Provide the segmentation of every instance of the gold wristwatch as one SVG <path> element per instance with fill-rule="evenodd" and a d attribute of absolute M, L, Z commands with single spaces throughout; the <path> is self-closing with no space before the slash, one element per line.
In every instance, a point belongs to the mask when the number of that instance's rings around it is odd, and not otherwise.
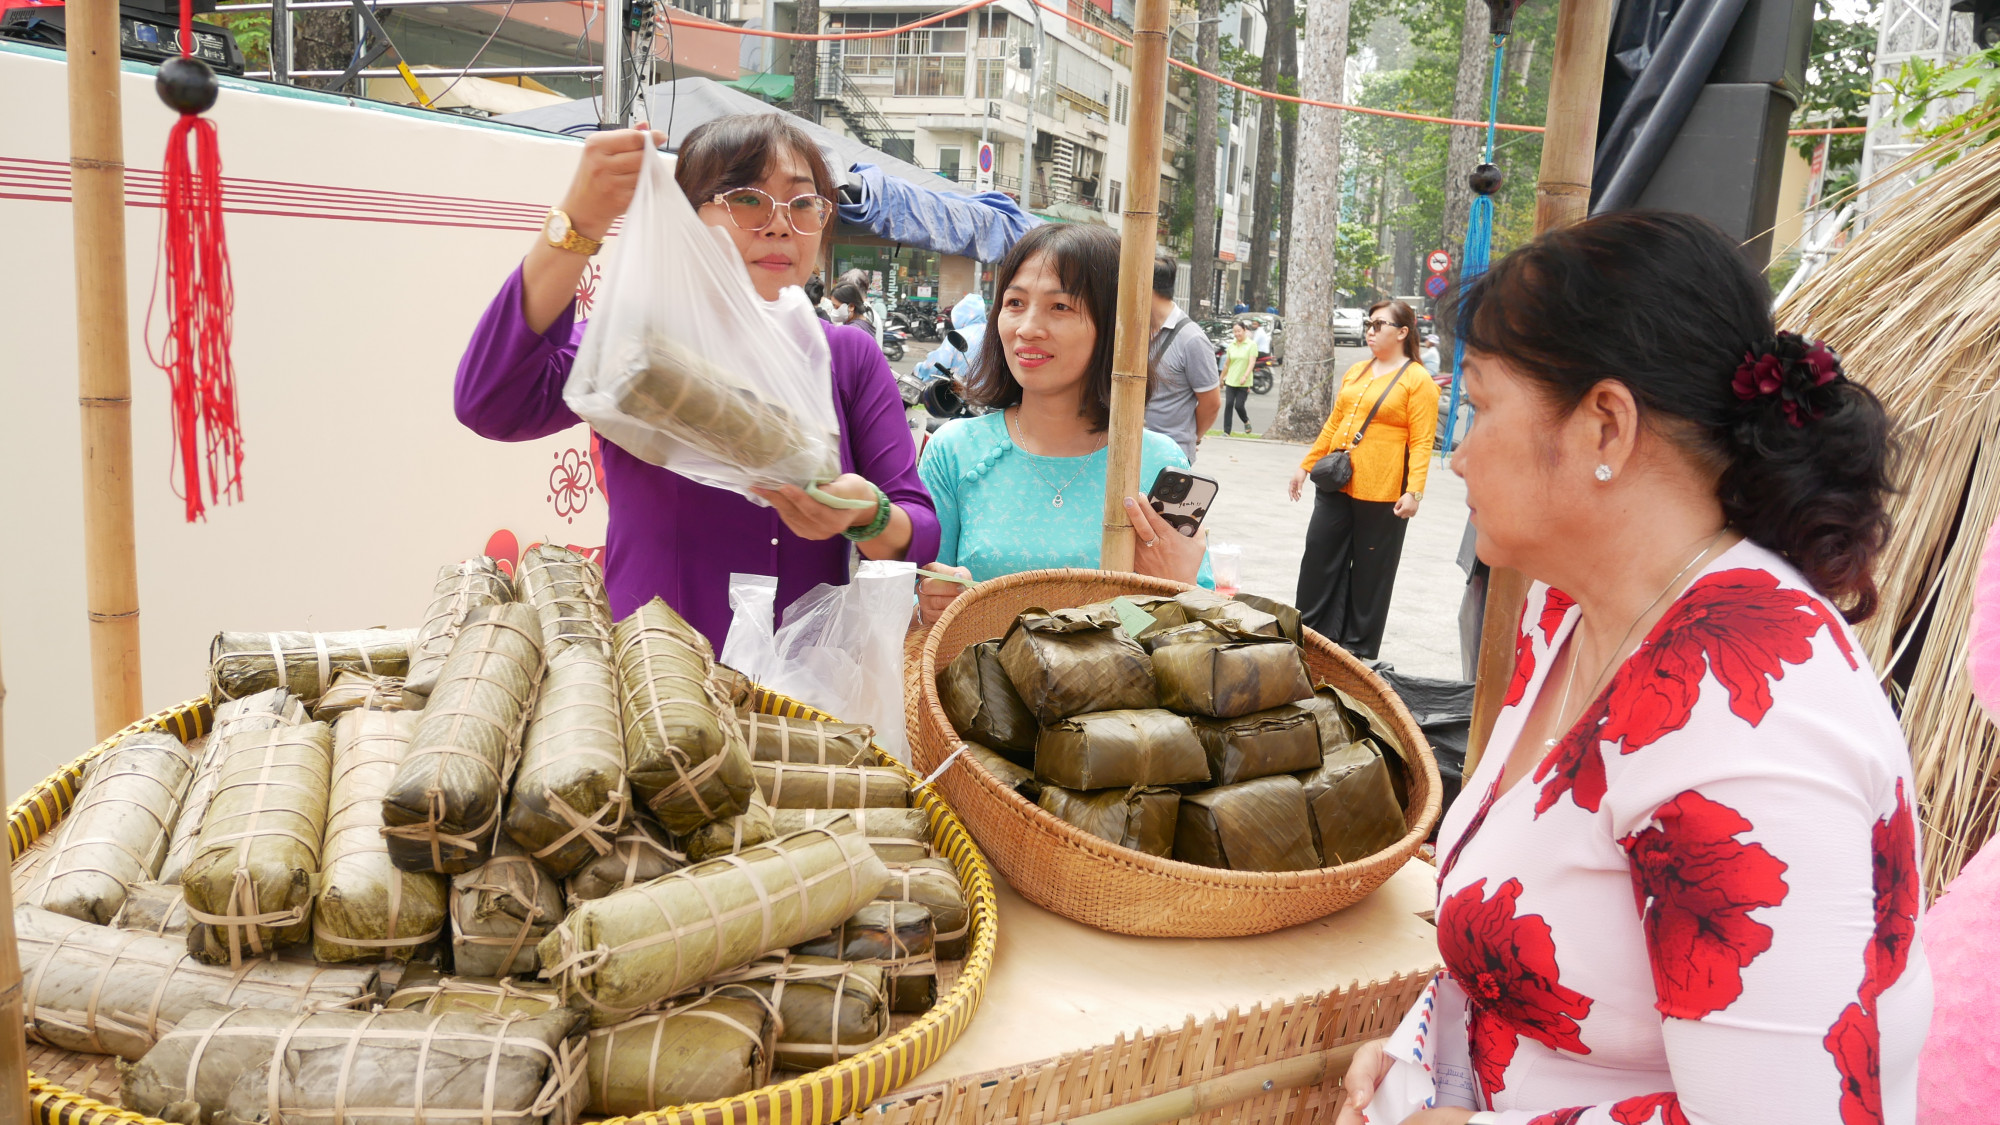
<path fill-rule="evenodd" d="M 586 237 L 574 230 L 568 215 L 562 209 L 550 207 L 543 226 L 543 236 L 552 247 L 581 254 L 588 258 L 601 249 L 603 242 Z"/>

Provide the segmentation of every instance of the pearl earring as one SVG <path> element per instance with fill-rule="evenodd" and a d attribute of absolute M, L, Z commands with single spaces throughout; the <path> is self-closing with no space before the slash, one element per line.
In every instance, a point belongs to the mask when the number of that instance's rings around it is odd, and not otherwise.
<path fill-rule="evenodd" d="M 1609 482 L 1613 476 L 1613 470 L 1606 464 L 1600 464 L 1594 471 L 1595 478 L 1600 482 Z"/>

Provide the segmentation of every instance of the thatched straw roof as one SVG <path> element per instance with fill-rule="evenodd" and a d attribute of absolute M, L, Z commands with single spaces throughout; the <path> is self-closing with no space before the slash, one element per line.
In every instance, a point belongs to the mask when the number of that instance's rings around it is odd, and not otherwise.
<path fill-rule="evenodd" d="M 1824 339 L 1843 356 L 1848 374 L 1872 388 L 1898 420 L 1904 450 L 1891 512 L 1895 528 L 1878 570 L 1882 609 L 1858 633 L 1886 684 L 1893 668 L 1902 682 L 1901 719 L 1912 751 L 1923 817 L 1926 884 L 1935 896 L 2000 826 L 2000 733 L 1974 700 L 1964 661 L 1971 598 L 1986 531 L 2000 514 L 2000 324 L 2000 142 L 1969 148 L 1961 135 L 1912 158 L 1929 162 L 1950 147 L 1959 157 L 1880 209 L 1863 236 L 1809 280 L 1777 313 L 1781 326 Z"/>

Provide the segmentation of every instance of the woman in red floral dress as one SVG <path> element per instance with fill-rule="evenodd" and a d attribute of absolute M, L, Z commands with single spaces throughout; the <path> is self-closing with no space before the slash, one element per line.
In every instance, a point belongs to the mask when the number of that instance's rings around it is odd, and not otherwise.
<path fill-rule="evenodd" d="M 1483 560 L 1536 578 L 1520 627 L 1515 676 L 1481 764 L 1440 828 L 1438 938 L 1446 972 L 1433 987 L 1463 991 L 1465 1016 L 1422 1028 L 1437 1059 L 1464 1058 L 1457 1071 L 1386 1040 L 1363 1047 L 1345 1080 L 1353 1096 L 1339 1123 L 1450 1125 L 1910 1124 L 1932 989 L 1916 926 L 1921 904 L 1913 785 L 1907 747 L 1874 673 L 1846 625 L 1875 608 L 1870 563 L 1885 540 L 1890 423 L 1879 403 L 1822 346 L 1773 329 L 1766 286 L 1719 230 L 1688 216 L 1623 212 L 1546 235 L 1501 262 L 1465 296 L 1466 387 L 1479 421 L 1456 454 Z M 1401 1117 L 1391 1092 L 1419 1064 L 1434 1106 Z"/>

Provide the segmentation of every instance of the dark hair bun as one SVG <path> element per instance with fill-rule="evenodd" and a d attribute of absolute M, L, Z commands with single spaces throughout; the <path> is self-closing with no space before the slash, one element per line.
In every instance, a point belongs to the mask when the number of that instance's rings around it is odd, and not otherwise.
<path fill-rule="evenodd" d="M 1768 288 L 1734 242 L 1708 221 L 1683 213 L 1631 211 L 1600 215 L 1542 236 L 1504 258 L 1465 291 L 1457 311 L 1458 330 L 1468 349 L 1507 359 L 1518 374 L 1536 381 L 1559 410 L 1570 411 L 1602 378 L 1614 378 L 1629 387 L 1643 411 L 1691 423 L 1671 430 L 1696 455 L 1722 467 L 1716 491 L 1730 526 L 1789 560 L 1819 592 L 1843 604 L 1851 622 L 1871 616 L 1878 600 L 1871 569 L 1889 534 L 1886 506 L 1894 451 L 1891 420 L 1871 391 L 1846 379 L 1832 350 L 1793 334 L 1774 331 Z"/>

